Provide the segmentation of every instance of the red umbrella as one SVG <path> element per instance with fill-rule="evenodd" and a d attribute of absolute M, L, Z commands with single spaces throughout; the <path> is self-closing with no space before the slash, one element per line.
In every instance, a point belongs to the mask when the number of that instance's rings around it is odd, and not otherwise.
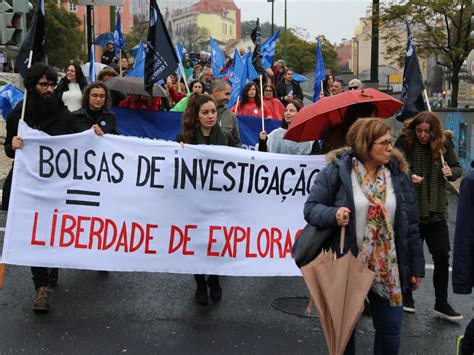
<path fill-rule="evenodd" d="M 350 90 L 337 95 L 323 98 L 312 104 L 301 109 L 293 120 L 284 138 L 293 141 L 300 142 L 320 139 L 321 135 L 328 126 L 334 126 L 342 123 L 345 112 L 353 105 L 363 103 L 372 103 L 376 108 L 376 117 L 382 118 L 386 118 L 390 117 L 398 111 L 404 104 L 391 96 L 372 88 L 357 90 Z"/>

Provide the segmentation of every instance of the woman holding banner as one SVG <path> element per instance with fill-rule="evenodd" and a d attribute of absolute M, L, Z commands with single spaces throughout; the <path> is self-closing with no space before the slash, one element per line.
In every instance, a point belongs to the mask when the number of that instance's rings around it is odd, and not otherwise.
<path fill-rule="evenodd" d="M 268 152 L 284 154 L 307 155 L 311 153 L 313 141 L 301 142 L 296 142 L 283 139 L 286 132 L 293 119 L 296 115 L 303 107 L 303 103 L 297 99 L 293 99 L 292 102 L 287 104 L 284 114 L 284 118 L 281 122 L 281 127 L 274 130 L 269 134 L 264 131 L 260 132 L 258 150 Z"/>
<path fill-rule="evenodd" d="M 177 141 L 181 143 L 194 144 L 219 145 L 227 145 L 228 143 L 225 133 L 217 123 L 217 105 L 214 99 L 206 94 L 201 95 L 192 95 L 183 116 L 181 132 L 178 134 Z M 197 284 L 197 288 L 195 294 L 195 302 L 201 305 L 208 305 L 210 296 L 212 301 L 217 302 L 221 301 L 222 292 L 218 275 L 209 275 L 206 281 L 206 275 L 200 274 L 195 274 L 194 277 Z M 209 295 L 206 289 L 209 287 Z"/>
<path fill-rule="evenodd" d="M 394 146 L 403 151 L 410 164 L 411 176 L 417 194 L 420 217 L 420 231 L 422 239 L 426 241 L 429 250 L 433 257 L 434 266 L 433 283 L 435 290 L 435 314 L 451 321 L 460 320 L 464 317 L 455 311 L 448 303 L 449 257 L 450 248 L 448 227 L 446 220 L 447 206 L 446 181 L 454 181 L 462 175 L 462 168 L 455 154 L 451 140 L 445 136 L 440 122 L 435 113 L 427 111 L 418 114 L 414 119 L 405 121 L 405 126 Z M 416 311 L 412 294 L 409 289 L 404 295 L 404 311 L 412 313 Z"/>
<path fill-rule="evenodd" d="M 392 138 L 390 127 L 377 118 L 358 119 L 350 128 L 347 137 L 349 146 L 330 152 L 327 157 L 328 165 L 318 175 L 304 207 L 305 220 L 310 224 L 323 229 L 328 228 L 336 230 L 340 227 L 345 227 L 346 233 L 344 251 L 353 253 L 367 267 L 375 272 L 375 278 L 368 295 L 370 301 L 375 332 L 374 354 L 398 354 L 400 346 L 403 312 L 402 305 L 402 293 L 418 287 L 425 272 L 425 267 L 422 243 L 419 233 L 415 191 L 408 175 L 408 165 L 403 155 L 392 147 Z M 345 349 L 345 354 L 355 354 L 355 333 L 354 331 Z M 339 250 L 339 233 L 334 233 L 329 243 L 334 250 Z"/>
<path fill-rule="evenodd" d="M 262 116 L 261 97 L 257 88 L 257 85 L 253 82 L 248 82 L 244 87 L 242 93 L 242 97 L 240 103 L 239 102 L 230 109 L 233 112 L 237 115 L 253 116 L 254 117 L 261 118 Z M 265 118 L 271 118 L 271 112 L 264 106 L 263 110 Z"/>

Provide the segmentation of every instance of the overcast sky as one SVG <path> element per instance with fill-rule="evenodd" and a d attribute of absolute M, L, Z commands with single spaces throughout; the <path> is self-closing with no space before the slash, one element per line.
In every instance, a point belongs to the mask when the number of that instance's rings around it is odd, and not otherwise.
<path fill-rule="evenodd" d="M 318 35 L 324 35 L 329 41 L 338 43 L 344 38 L 349 39 L 354 36 L 354 29 L 359 22 L 359 18 L 365 16 L 368 5 L 372 5 L 372 0 L 287 0 L 287 15 L 288 27 L 293 27 L 297 26 L 305 29 L 309 32 L 310 40 L 314 40 Z M 233 0 L 241 10 L 242 21 L 255 20 L 259 16 L 261 22 L 271 22 L 271 4 L 265 0 Z M 284 0 L 275 0 L 274 7 L 274 12 L 275 24 L 284 26 Z"/>

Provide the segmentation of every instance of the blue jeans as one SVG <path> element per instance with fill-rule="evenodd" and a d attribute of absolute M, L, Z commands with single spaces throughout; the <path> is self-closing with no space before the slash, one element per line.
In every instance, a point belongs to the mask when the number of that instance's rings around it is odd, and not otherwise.
<path fill-rule="evenodd" d="M 391 307 L 389 301 L 379 296 L 372 292 L 369 292 L 368 296 L 370 303 L 374 328 L 375 328 L 374 355 L 395 355 L 399 353 L 403 314 L 403 307 Z M 350 355 L 355 354 L 355 330 L 354 330 L 344 353 L 346 355 Z"/>

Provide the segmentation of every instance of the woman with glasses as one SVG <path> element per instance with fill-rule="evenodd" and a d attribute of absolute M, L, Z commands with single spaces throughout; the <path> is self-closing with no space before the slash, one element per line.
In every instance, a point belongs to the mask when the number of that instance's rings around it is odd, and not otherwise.
<path fill-rule="evenodd" d="M 318 175 L 304 207 L 305 220 L 310 224 L 322 228 L 334 228 L 345 227 L 345 237 L 344 252 L 351 252 L 367 267 L 375 272 L 375 278 L 368 295 L 372 310 L 373 325 L 375 329 L 374 354 L 399 354 L 403 313 L 402 304 L 402 293 L 419 286 L 425 270 L 422 242 L 418 227 L 418 212 L 416 208 L 416 195 L 408 173 L 409 167 L 403 155 L 392 147 L 392 138 L 390 127 L 377 118 L 359 119 L 352 125 L 347 134 L 348 147 L 330 152 L 327 156 L 328 164 Z M 344 354 L 355 354 L 355 330 L 348 343 Z M 330 243 L 333 250 L 339 250 L 339 233 L 335 233 Z"/>
<path fill-rule="evenodd" d="M 261 118 L 262 116 L 261 97 L 258 90 L 257 85 L 253 82 L 248 82 L 244 87 L 241 97 L 241 101 L 230 109 L 233 112 L 238 115 L 252 116 L 254 117 Z M 264 105 L 263 110 L 264 114 L 264 118 L 271 118 L 271 113 Z"/>
<path fill-rule="evenodd" d="M 82 100 L 82 108 L 74 112 L 73 111 L 74 119 L 73 125 L 75 132 L 81 132 L 93 128 L 96 134 L 101 135 L 106 134 L 119 134 L 117 130 L 115 113 L 110 110 L 110 105 L 111 101 L 108 87 L 102 82 L 97 81 L 89 85 L 85 88 Z"/>
<path fill-rule="evenodd" d="M 446 218 L 448 200 L 446 192 L 447 181 L 454 181 L 461 176 L 462 170 L 455 153 L 451 140 L 445 136 L 441 123 L 434 113 L 426 111 L 420 113 L 411 120 L 405 121 L 405 127 L 395 145 L 399 149 L 403 151 L 410 165 L 411 177 L 417 194 L 420 219 L 420 231 L 422 239 L 425 240 L 434 262 L 433 284 L 435 291 L 435 303 L 434 310 L 436 315 L 452 321 L 463 319 L 462 315 L 456 312 L 448 303 L 448 290 L 450 249 L 449 234 Z M 414 300 L 410 289 L 404 295 L 404 311 L 412 313 L 416 312 Z"/>
<path fill-rule="evenodd" d="M 82 96 L 82 92 L 87 85 L 87 81 L 79 65 L 75 64 L 69 64 L 66 70 L 66 76 L 61 79 L 58 84 L 55 90 L 55 95 L 60 99 L 61 99 L 71 112 L 80 109 L 81 105 Z"/>
<path fill-rule="evenodd" d="M 264 98 L 264 106 L 270 113 L 270 118 L 277 120 L 282 120 L 285 111 L 285 107 L 280 100 L 276 98 L 276 91 L 274 87 L 271 83 L 267 83 L 263 86 Z"/>

